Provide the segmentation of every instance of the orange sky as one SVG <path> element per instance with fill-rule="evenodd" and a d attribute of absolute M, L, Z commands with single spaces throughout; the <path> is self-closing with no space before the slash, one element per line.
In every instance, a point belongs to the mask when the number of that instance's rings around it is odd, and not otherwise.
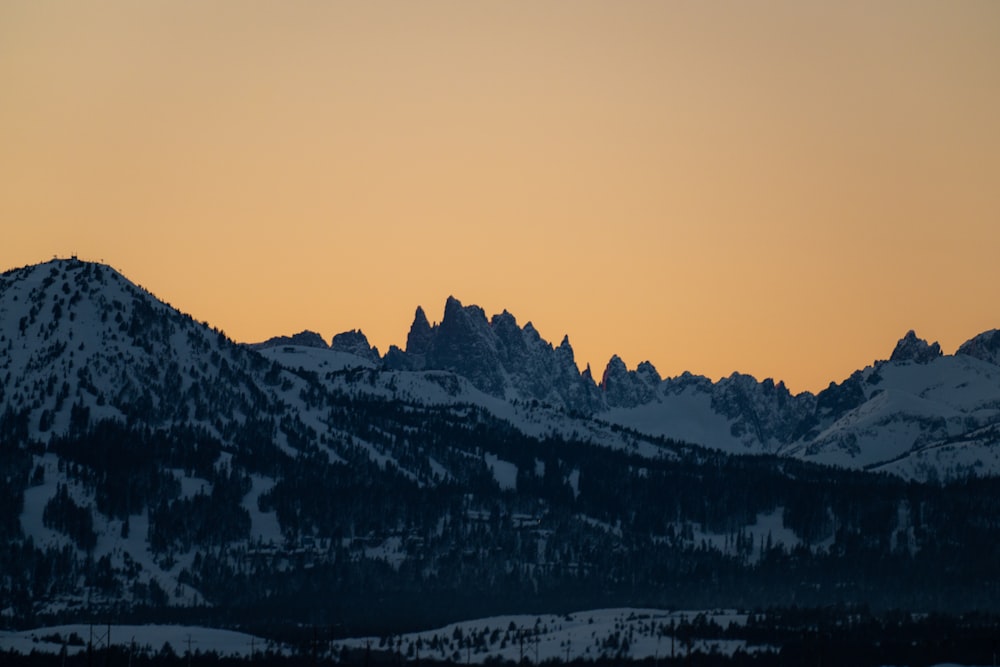
<path fill-rule="evenodd" d="M 614 352 L 632 366 L 649 358 L 665 376 L 689 370 L 716 378 L 736 370 L 783 380 L 794 390 L 815 390 L 888 353 L 910 327 L 952 352 L 964 339 L 1000 324 L 1000 1 L 592 2 L 409 2 L 109 0 L 99 2 L 4 0 L 0 11 L 0 269 L 68 255 L 105 260 L 170 303 L 246 342 L 310 328 L 325 336 L 359 326 L 380 349 L 403 342 L 418 303 L 437 321 L 449 293 L 492 314 L 506 308 L 556 344 L 568 332 L 579 362 L 600 371 Z"/>

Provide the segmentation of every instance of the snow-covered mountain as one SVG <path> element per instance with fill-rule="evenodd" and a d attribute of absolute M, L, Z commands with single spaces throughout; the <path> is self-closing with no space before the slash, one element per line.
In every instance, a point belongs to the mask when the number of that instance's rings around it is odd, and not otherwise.
<path fill-rule="evenodd" d="M 735 374 L 714 383 L 706 378 L 687 375 L 660 381 L 647 401 L 634 401 L 625 407 L 611 407 L 599 417 L 646 432 L 735 452 L 771 452 L 839 466 L 884 470 L 915 479 L 963 477 L 968 474 L 989 475 L 1000 474 L 1000 443 L 993 435 L 1000 423 L 1000 366 L 993 362 L 993 348 L 980 342 L 986 333 L 963 345 L 955 355 L 943 355 L 937 343 L 929 345 L 910 331 L 896 345 L 889 360 L 878 361 L 815 395 L 808 393 L 793 395 L 781 383 Z M 630 384 L 650 385 L 639 378 L 638 369 Z"/>
<path fill-rule="evenodd" d="M 404 350 L 392 347 L 382 359 L 359 330 L 335 336 L 333 350 L 358 357 L 327 357 L 328 368 L 356 365 L 376 369 L 384 387 L 407 387 L 408 397 L 420 401 L 422 378 L 436 378 L 424 390 L 431 401 L 442 373 L 455 375 L 449 402 L 470 402 L 485 406 L 501 417 L 511 418 L 512 405 L 540 405 L 573 418 L 585 429 L 594 421 L 627 427 L 645 433 L 737 453 L 773 453 L 849 467 L 875 468 L 918 479 L 1000 473 L 1000 449 L 992 435 L 1000 423 L 1000 331 L 985 332 L 963 344 L 955 355 L 943 355 L 937 343 L 930 344 L 908 331 L 887 357 L 814 395 L 808 392 L 793 395 L 782 382 L 735 373 L 716 382 L 688 373 L 664 379 L 648 360 L 631 371 L 618 355 L 609 361 L 598 383 L 588 368 L 579 372 L 567 337 L 557 346 L 545 341 L 530 322 L 521 327 L 507 311 L 489 318 L 478 306 L 464 306 L 453 296 L 446 301 L 442 322 L 431 325 L 423 309 L 418 307 Z M 301 350 L 292 338 L 273 339 L 264 345 L 266 356 L 292 366 L 320 353 Z M 336 345 L 338 338 L 349 338 L 351 345 Z"/>
<path fill-rule="evenodd" d="M 292 617 L 392 618 L 386 600 L 428 623 L 507 611 L 607 604 L 723 604 L 739 599 L 827 601 L 826 589 L 856 600 L 851 582 L 885 575 L 870 569 L 899 561 L 897 572 L 931 572 L 945 564 L 968 575 L 934 600 L 991 596 L 980 565 L 996 555 L 982 544 L 1000 544 L 996 479 L 969 479 L 959 493 L 860 471 L 814 466 L 811 461 L 880 469 L 918 480 L 994 472 L 1000 370 L 995 331 L 977 336 L 950 357 L 908 333 L 892 355 L 817 394 L 792 395 L 783 384 L 736 374 L 716 382 L 690 374 L 663 379 L 649 362 L 631 370 L 615 356 L 598 381 L 577 369 L 567 338 L 555 347 L 507 312 L 487 319 L 482 310 L 449 298 L 442 323 L 431 324 L 418 308 L 405 350 L 393 348 L 381 357 L 360 330 L 339 334 L 329 343 L 310 331 L 249 347 L 179 312 L 106 266 L 67 259 L 5 272 L 0 278 L 0 480 L 0 544 L 0 620 L 77 617 L 92 607 L 124 609 L 209 605 L 233 616 L 264 608 Z M 932 594 L 890 573 L 877 590 L 895 605 Z M 795 558 L 805 583 L 783 579 L 788 558 Z"/>
<path fill-rule="evenodd" d="M 181 426 L 201 429 L 230 443 L 236 433 L 263 413 L 303 423 L 317 418 L 297 400 L 302 384 L 251 350 L 231 344 L 223 332 L 210 329 L 173 309 L 107 266 L 74 260 L 61 260 L 10 271 L 0 276 L 0 399 L 4 407 L 4 426 L 41 441 L 85 430 L 90 424 L 109 419 L 166 428 Z M 287 437 L 278 432 L 276 442 L 287 448 Z"/>

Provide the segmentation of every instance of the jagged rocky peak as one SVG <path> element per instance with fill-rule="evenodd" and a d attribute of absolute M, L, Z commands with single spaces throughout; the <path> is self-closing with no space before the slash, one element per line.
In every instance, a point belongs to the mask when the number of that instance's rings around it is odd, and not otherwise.
<path fill-rule="evenodd" d="M 521 330 L 517 323 L 515 316 L 505 309 L 501 313 L 493 315 L 490 319 L 490 324 L 494 329 L 501 328 L 515 329 L 519 331 Z M 530 326 L 530 322 L 526 327 Z"/>
<path fill-rule="evenodd" d="M 377 348 L 371 345 L 363 332 L 359 329 L 344 332 L 334 335 L 329 348 L 335 351 L 348 353 L 371 361 L 376 363 L 380 361 L 381 357 Z"/>
<path fill-rule="evenodd" d="M 305 330 L 290 336 L 279 336 L 273 337 L 265 341 L 250 345 L 256 349 L 264 349 L 281 346 L 288 345 L 326 349 L 328 347 L 322 336 L 318 333 L 309 330 Z"/>
<path fill-rule="evenodd" d="M 406 349 L 406 353 L 417 355 L 424 355 L 429 351 L 433 335 L 433 331 L 431 326 L 422 307 L 418 306 L 407 338 Z"/>
<path fill-rule="evenodd" d="M 572 349 L 566 336 L 557 348 L 544 339 L 531 322 L 521 327 L 513 314 L 506 310 L 487 319 L 484 309 L 475 305 L 465 306 L 453 295 L 447 299 L 442 320 L 434 326 L 429 323 L 423 309 L 418 307 L 408 338 L 405 351 L 392 346 L 383 359 L 384 367 L 391 370 L 438 370 L 454 372 L 469 380 L 479 389 L 494 396 L 544 401 L 549 404 L 587 411 L 597 410 L 603 404 L 599 390 L 591 377 L 582 375 L 576 365 Z"/>
<path fill-rule="evenodd" d="M 607 403 L 609 407 L 634 407 L 654 400 L 661 380 L 659 374 L 649 361 L 644 362 L 634 371 L 628 371 L 625 362 L 617 355 L 613 355 L 606 367 L 600 385 Z"/>
<path fill-rule="evenodd" d="M 760 382 L 752 375 L 735 372 L 716 383 L 707 387 L 710 391 L 712 408 L 730 419 L 730 433 L 750 449 L 756 448 L 771 451 L 781 443 L 793 441 L 798 433 L 810 426 L 808 420 L 815 410 L 816 398 L 807 391 L 794 397 L 783 383 L 776 383 L 770 377 Z"/>
<path fill-rule="evenodd" d="M 636 376 L 642 378 L 645 383 L 652 386 L 659 385 L 662 379 L 659 373 L 653 364 L 649 360 L 641 362 L 636 369 Z"/>
<path fill-rule="evenodd" d="M 485 392 L 500 396 L 504 394 L 504 385 L 498 352 L 496 335 L 492 332 L 484 311 L 478 306 L 464 306 L 455 297 L 448 297 L 441 323 L 433 329 L 428 351 L 425 356 L 425 368 L 452 371 L 469 379 L 476 387 Z"/>
<path fill-rule="evenodd" d="M 446 301 L 443 318 L 440 326 L 444 328 L 458 326 L 471 326 L 479 328 L 485 325 L 488 326 L 488 321 L 484 310 L 480 306 L 473 304 L 465 307 L 455 296 L 449 296 Z"/>
<path fill-rule="evenodd" d="M 616 353 L 610 359 L 604 371 L 600 385 L 602 389 L 607 389 L 609 384 L 626 377 L 628 373 L 627 367 L 624 361 Z"/>
<path fill-rule="evenodd" d="M 502 313 L 494 315 L 490 320 L 490 327 L 493 333 L 502 343 L 507 352 L 505 362 L 512 356 L 524 355 L 527 345 L 523 330 L 518 325 L 515 317 L 505 309 Z"/>
<path fill-rule="evenodd" d="M 1000 330 L 994 329 L 982 333 L 963 343 L 957 350 L 956 354 L 966 355 L 995 364 L 1000 365 Z"/>
<path fill-rule="evenodd" d="M 897 344 L 890 357 L 890 361 L 905 361 L 917 363 L 928 363 L 943 355 L 939 343 L 928 344 L 926 340 L 918 338 L 914 331 L 910 330 Z"/>

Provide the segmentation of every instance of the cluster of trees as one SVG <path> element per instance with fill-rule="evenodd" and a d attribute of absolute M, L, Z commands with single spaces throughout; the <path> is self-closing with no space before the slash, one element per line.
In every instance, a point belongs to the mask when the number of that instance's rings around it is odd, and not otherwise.
<path fill-rule="evenodd" d="M 1000 555 L 1000 481 L 974 480 L 943 486 L 908 483 L 892 477 L 832 469 L 768 457 L 734 457 L 661 442 L 664 448 L 676 447 L 677 459 L 652 461 L 586 443 L 555 438 L 533 439 L 471 408 L 438 410 L 344 396 L 331 400 L 330 421 L 352 436 L 330 443 L 342 461 L 335 462 L 318 446 L 295 457 L 275 455 L 276 485 L 261 497 L 261 511 L 275 511 L 290 543 L 319 545 L 297 564 L 279 568 L 266 559 L 241 560 L 230 553 L 203 559 L 192 575 L 193 583 L 215 599 L 231 601 L 278 616 L 293 614 L 305 604 L 315 616 L 369 618 L 384 625 L 395 619 L 457 618 L 532 607 L 569 609 L 602 604 L 699 605 L 859 601 L 924 608 L 994 608 L 999 581 L 992 565 Z M 759 514 L 780 511 L 797 540 L 790 544 L 746 533 Z M 502 489 L 483 460 L 488 453 L 518 466 L 517 491 Z M 371 449 L 413 467 L 372 461 Z M 432 459 L 448 472 L 444 479 L 426 465 Z M 725 548 L 700 536 L 724 535 Z"/>
<path fill-rule="evenodd" d="M 818 608 L 774 608 L 752 612 L 746 625 L 734 624 L 723 627 L 705 615 L 688 616 L 677 622 L 631 623 L 596 641 L 598 645 L 594 657 L 542 659 L 541 664 L 604 667 L 625 664 L 704 666 L 854 665 L 866 667 L 899 663 L 919 667 L 945 663 L 992 664 L 999 653 L 996 632 L 1000 618 L 989 614 L 915 615 L 898 611 L 874 613 L 864 607 L 835 606 Z M 520 662 L 487 657 L 484 664 L 508 667 L 540 664 L 532 650 L 533 642 L 545 628 L 494 627 L 490 633 L 463 633 L 461 629 L 403 645 L 397 637 L 385 636 L 363 648 L 331 650 L 325 628 L 301 625 L 290 629 L 281 639 L 291 650 L 277 652 L 271 647 L 260 646 L 244 657 L 224 656 L 197 646 L 106 644 L 100 640 L 89 645 L 79 633 L 53 634 L 40 638 L 48 651 L 35 650 L 27 654 L 9 652 L 0 654 L 4 664 L 27 667 L 53 667 L 100 664 L 126 664 L 168 667 L 186 665 L 239 667 L 249 664 L 278 666 L 303 664 L 398 665 L 409 663 L 443 666 L 465 664 L 470 655 L 482 661 L 481 653 L 490 646 L 524 643 Z M 638 636 L 660 636 L 662 649 L 653 656 L 640 659 L 630 658 L 630 647 Z M 720 651 L 714 640 L 738 640 L 743 646 L 731 652 Z"/>
<path fill-rule="evenodd" d="M 995 608 L 1000 590 L 1000 479 L 971 479 L 947 485 L 914 484 L 891 477 L 828 468 L 772 457 L 735 457 L 665 441 L 650 441 L 673 455 L 657 461 L 585 442 L 554 437 L 532 438 L 474 408 L 435 408 L 339 395 L 328 397 L 329 435 L 297 441 L 297 453 L 275 443 L 290 426 L 265 413 L 243 423 L 229 446 L 202 426 L 157 428 L 102 421 L 49 443 L 67 477 L 94 495 L 96 511 L 127 526 L 129 517 L 148 511 L 150 547 L 165 558 L 195 550 L 197 557 L 183 576 L 226 616 L 266 611 L 272 617 L 353 618 L 372 629 L 535 608 L 570 609 L 601 605 L 694 606 L 850 602 L 932 609 Z M 34 567 L 12 567 L 3 596 L 43 597 L 63 589 L 71 572 L 96 572 L 86 579 L 107 588 L 108 570 L 82 556 L 70 564 L 65 553 L 20 552 Z M 45 523 L 70 535 L 84 553 L 94 547 L 92 510 L 75 502 L 63 486 L 45 509 Z M 243 504 L 254 474 L 274 479 L 256 510 L 276 513 L 285 539 L 265 555 L 249 541 L 251 518 Z M 30 470 L 30 456 L 17 447 L 3 465 L 17 467 L 5 517 L 17 517 Z M 796 537 L 792 544 L 748 531 L 760 514 L 776 515 Z M 517 465 L 517 489 L 502 488 L 484 459 L 489 456 Z M 206 491 L 182 497 L 175 470 L 207 481 Z M 16 520 L 4 529 L 10 537 L 20 536 Z M 138 600 L 166 601 L 140 590 Z"/>
<path fill-rule="evenodd" d="M 93 525 L 93 517 L 89 507 L 79 505 L 70 497 L 67 486 L 60 484 L 56 493 L 46 504 L 43 510 L 43 524 L 47 527 L 55 529 L 68 535 L 79 548 L 89 552 L 96 546 L 97 537 Z"/>

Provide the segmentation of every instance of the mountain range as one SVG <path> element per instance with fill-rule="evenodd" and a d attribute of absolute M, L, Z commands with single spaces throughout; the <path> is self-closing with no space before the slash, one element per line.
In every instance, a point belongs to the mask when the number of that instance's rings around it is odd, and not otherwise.
<path fill-rule="evenodd" d="M 735 373 L 718 381 L 688 373 L 664 379 L 648 360 L 630 371 L 619 356 L 612 357 L 597 381 L 588 367 L 580 373 L 567 336 L 556 346 L 542 338 L 530 322 L 521 327 L 507 310 L 488 319 L 479 306 L 464 306 L 452 296 L 446 302 L 442 321 L 431 326 L 423 309 L 418 306 L 404 351 L 394 346 L 382 357 L 359 329 L 339 334 L 328 345 L 315 331 L 275 338 L 254 346 L 270 358 L 287 365 L 316 369 L 325 361 L 328 367 L 368 367 L 397 379 L 428 371 L 451 373 L 484 394 L 511 403 L 542 404 L 570 414 L 619 425 L 648 434 L 695 443 L 733 453 L 771 453 L 842 466 L 887 471 L 910 478 L 931 479 L 1000 473 L 1000 448 L 995 447 L 1000 416 L 1000 330 L 985 331 L 962 344 L 954 355 L 943 355 L 938 344 L 919 339 L 912 330 L 899 340 L 888 356 L 817 393 L 792 394 L 781 382 Z M 304 359 L 301 346 L 334 352 L 328 359 L 313 353 Z M 454 396 L 454 402 L 477 401 L 473 394 Z"/>
<path fill-rule="evenodd" d="M 6 481 L 0 503 L 0 619 L 11 626 L 104 613 L 140 618 L 199 614 L 216 622 L 328 622 L 381 631 L 500 613 L 553 612 L 603 605 L 674 606 L 854 602 L 925 608 L 993 608 L 1000 592 L 1000 463 L 995 449 L 1000 408 L 1000 332 L 980 333 L 951 356 L 909 332 L 884 359 L 817 394 L 791 394 L 782 383 L 736 374 L 717 382 L 689 374 L 663 379 L 649 362 L 632 370 L 614 356 L 598 380 L 577 367 L 568 338 L 555 346 L 505 312 L 488 319 L 482 309 L 448 299 L 441 323 L 432 324 L 418 307 L 405 346 L 378 353 L 359 329 L 338 334 L 329 343 L 311 331 L 246 346 L 183 314 L 107 266 L 71 259 L 14 269 L 0 276 L 0 474 Z"/>

